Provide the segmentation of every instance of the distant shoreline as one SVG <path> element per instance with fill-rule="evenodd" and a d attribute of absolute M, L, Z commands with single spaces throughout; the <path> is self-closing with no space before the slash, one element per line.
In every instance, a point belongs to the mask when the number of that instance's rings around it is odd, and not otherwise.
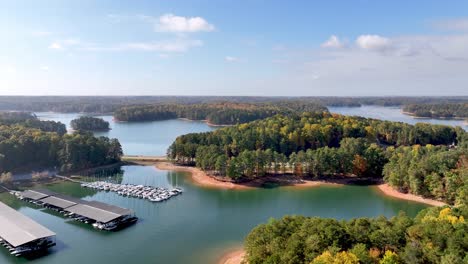
<path fill-rule="evenodd" d="M 208 126 L 219 127 L 223 127 L 232 126 L 234 125 L 222 124 L 215 124 L 211 123 L 207 120 L 206 119 L 202 120 L 194 120 L 186 118 L 177 118 L 177 119 L 185 121 L 194 122 L 203 122 L 207 124 Z"/>
<path fill-rule="evenodd" d="M 461 120 L 465 120 L 468 118 L 458 117 L 449 117 L 451 118 L 443 117 L 435 117 L 431 116 L 431 117 L 418 116 L 414 113 L 410 112 L 407 112 L 402 110 L 401 113 L 412 117 L 416 119 L 428 119 L 445 120 L 454 120 L 458 121 Z"/>

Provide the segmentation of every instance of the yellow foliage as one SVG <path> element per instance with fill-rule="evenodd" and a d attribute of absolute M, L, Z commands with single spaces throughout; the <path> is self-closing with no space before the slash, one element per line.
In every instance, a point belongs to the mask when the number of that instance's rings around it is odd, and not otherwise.
<path fill-rule="evenodd" d="M 333 264 L 334 258 L 330 252 L 329 251 L 325 251 L 320 255 L 315 258 L 311 263 L 314 264 Z"/>
<path fill-rule="evenodd" d="M 387 250 L 384 255 L 382 259 L 381 259 L 379 263 L 382 264 L 396 264 L 400 263 L 398 255 L 390 250 Z"/>
<path fill-rule="evenodd" d="M 337 253 L 334 257 L 329 251 L 325 251 L 319 256 L 315 258 L 312 262 L 312 264 L 359 264 L 359 260 L 355 254 L 344 251 Z"/>
<path fill-rule="evenodd" d="M 347 251 L 343 251 L 339 253 L 338 253 L 335 255 L 334 264 L 358 264 L 359 262 L 359 258 L 358 260 L 357 256 L 352 253 L 346 252 Z"/>
<path fill-rule="evenodd" d="M 443 209 L 439 212 L 439 216 L 437 218 L 432 216 L 425 216 L 422 220 L 422 222 L 435 221 L 447 221 L 451 223 L 453 225 L 459 223 L 464 223 L 465 221 L 463 216 L 458 217 L 451 214 L 451 208 L 448 207 Z"/>

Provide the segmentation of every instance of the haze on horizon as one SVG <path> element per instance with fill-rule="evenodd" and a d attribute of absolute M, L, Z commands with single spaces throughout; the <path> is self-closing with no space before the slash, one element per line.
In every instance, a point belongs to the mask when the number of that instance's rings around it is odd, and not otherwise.
<path fill-rule="evenodd" d="M 466 87 L 468 80 L 468 1 L 463 1 L 381 1 L 223 1 L 193 0 L 153 1 L 149 0 L 135 1 L 88 0 L 78 1 L 0 1 L 0 82 L 0 95 L 226 95 L 267 96 L 368 96 L 391 95 L 411 96 L 468 95 Z"/>

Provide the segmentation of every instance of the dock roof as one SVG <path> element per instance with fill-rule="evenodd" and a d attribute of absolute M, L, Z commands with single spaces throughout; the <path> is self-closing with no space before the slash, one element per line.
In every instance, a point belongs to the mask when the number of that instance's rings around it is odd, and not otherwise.
<path fill-rule="evenodd" d="M 26 190 L 21 193 L 21 197 L 22 196 L 29 199 L 35 200 L 39 200 L 49 196 L 49 194 L 46 194 L 39 191 L 33 190 Z"/>
<path fill-rule="evenodd" d="M 0 203 L 0 237 L 5 240 L 14 247 L 17 247 L 30 242 L 43 238 L 55 236 L 56 234 L 28 217 L 20 213 L 1 202 Z"/>
<path fill-rule="evenodd" d="M 64 210 L 74 213 L 94 220 L 99 222 L 106 223 L 107 223 L 116 219 L 122 216 L 123 215 L 118 214 L 85 204 L 77 204 L 66 209 Z"/>
<path fill-rule="evenodd" d="M 93 207 L 120 215 L 120 216 L 129 215 L 133 214 L 133 211 L 129 209 L 116 206 L 104 203 L 97 201 L 86 201 L 85 205 L 86 204 L 92 207 Z"/>
<path fill-rule="evenodd" d="M 44 189 L 38 190 L 29 190 L 22 193 L 23 197 L 38 200 L 43 203 L 57 207 L 69 212 L 77 214 L 94 220 L 100 222 L 106 223 L 126 215 L 131 215 L 134 213 L 132 210 L 96 201 L 88 201 L 62 194 L 57 193 Z"/>
<path fill-rule="evenodd" d="M 64 209 L 77 204 L 77 203 L 68 200 L 53 196 L 50 196 L 40 200 L 42 202 L 59 208 Z"/>

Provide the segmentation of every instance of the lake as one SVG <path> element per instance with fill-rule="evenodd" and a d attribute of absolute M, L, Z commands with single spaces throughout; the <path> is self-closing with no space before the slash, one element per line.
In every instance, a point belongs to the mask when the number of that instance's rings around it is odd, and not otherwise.
<path fill-rule="evenodd" d="M 159 170 L 152 166 L 122 166 L 121 171 L 99 176 L 108 180 L 165 187 L 178 186 L 184 188 L 184 193 L 163 203 L 152 203 L 146 200 L 118 196 L 114 193 L 97 191 L 82 188 L 76 183 L 66 182 L 44 186 L 54 191 L 85 199 L 96 200 L 132 209 L 141 218 L 137 224 L 121 231 L 109 233 L 95 230 L 90 226 L 72 221 L 52 212 L 18 200 L 7 194 L 1 194 L 0 199 L 16 209 L 57 233 L 57 244 L 48 255 L 31 261 L 10 256 L 4 248 L 0 249 L 0 263 L 78 264 L 85 263 L 197 263 L 215 263 L 227 250 L 241 245 L 244 238 L 253 227 L 266 221 L 271 217 L 277 218 L 290 214 L 348 219 L 355 217 L 394 216 L 401 210 L 412 216 L 427 206 L 418 203 L 400 200 L 383 196 L 375 187 L 363 186 L 325 186 L 297 189 L 286 187 L 239 191 L 203 188 L 193 184 L 188 173 L 165 171 Z M 168 147 L 177 136 L 185 133 L 210 131 L 214 129 L 201 122 L 195 122 L 176 120 L 130 123 L 114 123 L 111 116 L 101 116 L 110 123 L 113 130 L 95 134 L 118 138 L 122 144 L 125 154 L 136 155 L 164 155 Z M 372 106 L 358 108 L 330 108 L 331 112 L 335 112 L 414 123 L 420 120 L 401 114 L 399 108 L 391 108 Z M 68 125 L 79 114 L 37 113 L 40 119 L 60 121 Z M 459 124 L 463 121 L 441 120 L 423 120 L 432 122 L 448 124 Z M 100 175 L 89 175 L 96 178 Z"/>
<path fill-rule="evenodd" d="M 120 173 L 105 176 L 108 180 L 165 187 L 178 186 L 184 189 L 184 193 L 163 203 L 154 203 L 141 199 L 123 197 L 111 192 L 103 192 L 82 188 L 76 183 L 68 182 L 45 186 L 51 190 L 86 199 L 96 200 L 133 209 L 140 218 L 138 223 L 123 230 L 111 233 L 95 230 L 90 226 L 67 219 L 49 210 L 35 207 L 28 203 L 18 200 L 7 194 L 0 195 L 0 199 L 16 209 L 57 233 L 57 244 L 47 256 L 31 261 L 10 256 L 4 248 L 0 249 L 0 263 L 42 263 L 46 264 L 111 263 L 216 263 L 223 253 L 233 247 L 241 245 L 244 238 L 253 227 L 260 223 L 264 223 L 271 217 L 277 218 L 289 214 L 328 217 L 343 219 L 366 216 L 370 217 L 382 215 L 390 217 L 402 210 L 413 216 L 427 206 L 416 203 L 385 197 L 374 187 L 360 186 L 344 186 L 340 187 L 328 186 L 295 189 L 291 187 L 238 191 L 203 188 L 193 184 L 190 175 L 186 173 L 159 170 L 152 166 L 123 166 Z"/>
<path fill-rule="evenodd" d="M 360 107 L 328 107 L 329 111 L 333 113 L 338 113 L 344 115 L 360 116 L 370 118 L 393 121 L 399 122 L 403 122 L 411 124 L 415 124 L 419 122 L 423 122 L 427 123 L 455 126 L 460 126 L 467 130 L 468 126 L 464 120 L 446 119 L 419 118 L 412 117 L 412 116 L 403 114 L 400 107 L 389 107 L 369 105 L 365 105 Z"/>
<path fill-rule="evenodd" d="M 114 122 L 113 117 L 109 115 L 103 116 L 95 116 L 102 118 L 110 123 L 111 130 L 104 132 L 96 132 L 95 136 L 106 136 L 112 138 L 118 138 L 122 146 L 124 154 L 129 155 L 154 155 L 158 156 L 166 154 L 167 149 L 177 136 L 190 133 L 213 131 L 216 127 L 208 126 L 205 122 L 197 121 L 189 121 L 178 119 L 149 122 Z M 40 112 L 35 114 L 42 120 L 49 120 L 61 122 L 67 126 L 67 129 L 70 129 L 70 122 L 74 119 L 80 116 L 80 114 L 72 113 L 60 113 Z"/>

